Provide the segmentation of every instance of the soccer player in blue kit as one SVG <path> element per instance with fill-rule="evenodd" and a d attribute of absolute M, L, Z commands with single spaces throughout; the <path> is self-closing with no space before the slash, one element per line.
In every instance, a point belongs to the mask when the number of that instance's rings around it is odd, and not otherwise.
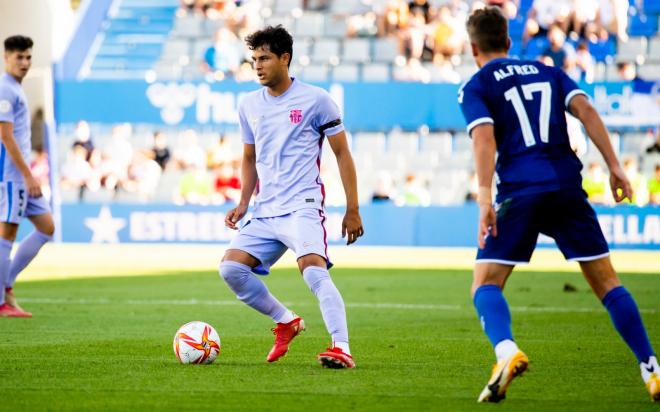
<path fill-rule="evenodd" d="M 612 194 L 617 201 L 632 197 L 631 187 L 614 153 L 605 126 L 583 91 L 561 70 L 538 62 L 514 60 L 507 57 L 510 44 L 506 19 L 497 8 L 491 7 L 475 11 L 466 22 L 473 54 L 480 70 L 460 89 L 458 99 L 472 139 L 479 186 L 478 200 L 479 206 L 478 250 L 475 265 L 472 289 L 473 302 L 484 330 L 494 348 L 497 361 L 489 381 L 479 396 L 478 401 L 498 402 L 503 399 L 511 381 L 527 369 L 529 360 L 513 340 L 510 312 L 502 291 L 515 265 L 529 262 L 540 232 L 552 237 L 567 260 L 578 262 L 587 281 L 608 312 L 616 329 L 637 358 L 644 382 L 653 400 L 660 401 L 660 369 L 635 302 L 618 278 L 610 260 L 608 247 L 595 215 L 581 187 L 581 163 L 570 147 L 564 111 L 568 111 L 580 120 L 609 167 Z M 491 189 L 494 176 L 497 186 L 497 196 L 493 207 Z"/>
<path fill-rule="evenodd" d="M 31 313 L 24 311 L 17 303 L 13 291 L 13 287 L 16 277 L 32 260 L 44 244 L 53 238 L 54 225 L 49 205 L 42 195 L 39 183 L 33 176 L 28 165 L 31 152 L 31 133 L 30 114 L 25 94 L 21 86 L 22 81 L 31 67 L 33 41 L 29 38 L 21 35 L 8 37 L 4 43 L 4 52 L 5 72 L 0 75 L 0 136 L 2 144 L 0 150 L 0 317 L 32 317 Z M 25 216 L 34 224 L 35 230 L 23 240 L 12 260 L 10 254 L 16 237 L 19 224 Z"/>
<path fill-rule="evenodd" d="M 277 300 L 255 274 L 267 275 L 271 266 L 290 248 L 296 255 L 298 266 L 305 282 L 318 299 L 326 327 L 332 338 L 332 346 L 316 357 L 322 365 L 331 368 L 353 368 L 355 364 L 350 351 L 344 302 L 328 271 L 331 265 L 327 252 L 324 206 L 325 190 L 320 177 L 320 164 L 322 144 L 326 135 L 337 160 L 347 202 L 347 207 L 341 231 L 351 245 L 364 233 L 358 209 L 358 199 L 355 167 L 351 156 L 338 107 L 324 89 L 309 85 L 289 76 L 288 69 L 291 61 L 293 38 L 283 27 L 277 25 L 255 32 L 246 38 L 259 81 L 265 87 L 244 96 L 239 105 L 239 120 L 244 149 L 242 167 L 242 193 L 238 206 L 227 213 L 225 223 L 229 228 L 237 229 L 237 223 L 246 215 L 253 192 L 257 189 L 251 220 L 246 223 L 232 241 L 219 267 L 222 278 L 241 301 L 275 321 L 275 342 L 267 357 L 267 362 L 274 362 L 286 354 L 290 343 L 305 327 L 303 320 Z"/>

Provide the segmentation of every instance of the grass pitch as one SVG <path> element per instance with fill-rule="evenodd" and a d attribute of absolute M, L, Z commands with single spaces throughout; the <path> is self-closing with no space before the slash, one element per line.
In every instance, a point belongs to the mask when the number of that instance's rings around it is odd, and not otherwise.
<path fill-rule="evenodd" d="M 316 364 L 316 356 L 329 342 L 315 299 L 294 269 L 275 270 L 266 280 L 271 291 L 306 320 L 307 331 L 295 340 L 287 357 L 269 365 L 264 361 L 272 343 L 271 322 L 237 301 L 215 272 L 195 272 L 167 275 L 20 282 L 15 290 L 23 306 L 34 313 L 34 319 L 0 319 L 0 411 L 64 410 L 312 410 L 492 410 L 496 408 L 511 410 L 658 410 L 645 392 L 634 356 L 617 336 L 604 309 L 578 274 L 517 271 L 511 278 L 505 294 L 512 308 L 515 338 L 531 359 L 530 370 L 510 387 L 507 400 L 497 406 L 476 404 L 476 398 L 488 378 L 495 357 L 479 325 L 469 298 L 470 272 L 457 270 L 340 269 L 331 272 L 346 301 L 352 349 L 358 367 L 353 370 L 326 370 Z M 222 342 L 222 353 L 213 365 L 179 365 L 172 351 L 172 338 L 178 326 L 191 320 L 204 320 L 218 329 Z M 622 275 L 623 281 L 636 298 L 653 343 L 660 348 L 660 275 Z M 566 283 L 578 290 L 565 293 Z"/>

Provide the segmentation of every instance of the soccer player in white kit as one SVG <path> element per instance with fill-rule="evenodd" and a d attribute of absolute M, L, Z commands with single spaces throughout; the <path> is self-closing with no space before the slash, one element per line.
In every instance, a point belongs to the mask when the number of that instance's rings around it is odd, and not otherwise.
<path fill-rule="evenodd" d="M 326 91 L 289 76 L 293 39 L 283 27 L 266 27 L 246 37 L 259 81 L 265 87 L 244 96 L 239 105 L 240 128 L 244 147 L 242 167 L 242 191 L 239 205 L 227 213 L 225 223 L 229 228 L 237 229 L 237 222 L 246 215 L 252 194 L 257 189 L 252 219 L 243 226 L 231 243 L 219 267 L 220 275 L 240 300 L 261 313 L 272 318 L 275 323 L 275 342 L 267 357 L 268 362 L 276 361 L 287 353 L 290 343 L 304 328 L 304 322 L 270 293 L 264 283 L 254 274 L 267 275 L 270 267 L 290 248 L 296 255 L 298 266 L 306 283 L 318 299 L 326 327 L 332 338 L 332 346 L 317 356 L 321 365 L 332 368 L 353 368 L 355 364 L 350 352 L 344 302 L 328 271 L 331 266 L 327 253 L 324 206 L 325 191 L 320 176 L 321 148 L 326 135 L 337 160 L 347 202 L 347 206 L 342 226 L 342 234 L 347 237 L 347 244 L 353 244 L 364 232 L 358 209 L 357 181 L 355 169 L 338 108 Z"/>
<path fill-rule="evenodd" d="M 28 165 L 31 149 L 31 131 L 30 115 L 25 94 L 20 84 L 31 67 L 33 41 L 27 37 L 18 35 L 7 38 L 4 42 L 4 51 L 5 73 L 0 74 L 0 135 L 1 139 L 0 154 L 0 317 L 32 317 L 31 313 L 24 311 L 17 303 L 13 291 L 13 286 L 17 276 L 32 260 L 44 244 L 51 239 L 54 231 L 54 225 L 49 205 L 42 195 L 40 184 L 33 176 Z M 16 236 L 19 224 L 25 216 L 35 225 L 35 230 L 23 240 L 12 260 L 10 255 Z"/>

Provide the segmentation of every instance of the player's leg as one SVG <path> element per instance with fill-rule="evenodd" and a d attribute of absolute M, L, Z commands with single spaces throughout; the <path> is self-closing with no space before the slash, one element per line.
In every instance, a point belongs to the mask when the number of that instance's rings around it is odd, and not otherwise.
<path fill-rule="evenodd" d="M 317 298 L 326 328 L 332 339 L 332 346 L 318 356 L 319 362 L 324 366 L 331 368 L 355 368 L 355 363 L 350 352 L 346 313 L 343 298 L 332 280 L 328 271 L 326 259 L 316 254 L 310 254 L 298 258 L 299 268 L 307 285 Z"/>
<path fill-rule="evenodd" d="M 585 278 L 607 310 L 614 326 L 620 335 L 635 355 L 639 363 L 642 377 L 654 401 L 660 401 L 660 367 L 649 339 L 636 303 L 632 296 L 620 282 L 608 256 L 591 261 L 581 261 L 580 265 Z"/>
<path fill-rule="evenodd" d="M 355 364 L 350 351 L 345 306 L 341 295 L 327 269 L 332 266 L 327 255 L 327 233 L 324 225 L 325 221 L 325 212 L 315 209 L 302 209 L 291 214 L 289 220 L 281 227 L 280 238 L 296 255 L 299 269 L 306 283 L 312 292 L 317 297 L 326 328 L 332 339 L 332 344 L 330 348 L 319 355 L 318 360 L 324 366 L 335 368 L 353 368 Z"/>
<path fill-rule="evenodd" d="M 272 295 L 262 280 L 253 273 L 268 274 L 270 266 L 278 260 L 286 250 L 286 246 L 274 238 L 274 233 L 270 224 L 258 219 L 253 219 L 241 229 L 238 235 L 232 241 L 219 266 L 220 274 L 229 287 L 236 295 L 238 299 L 259 312 L 271 318 L 277 324 L 273 330 L 275 337 L 275 342 L 267 356 L 267 361 L 272 362 L 277 360 L 286 354 L 290 343 L 304 328 L 304 321 L 285 306 Z M 267 220 L 272 223 L 273 218 Z"/>
<path fill-rule="evenodd" d="M 567 259 L 579 262 L 586 280 L 608 311 L 616 329 L 637 357 L 644 381 L 654 400 L 660 401 L 660 369 L 647 335 L 637 306 L 631 295 L 621 284 L 609 258 L 609 250 L 595 213 L 582 191 L 564 191 L 556 193 L 556 198 L 547 204 L 564 218 L 549 223 L 548 233 L 554 237 L 559 248 Z"/>
<path fill-rule="evenodd" d="M 471 290 L 475 307 L 481 324 L 494 349 L 497 360 L 487 384 L 479 395 L 478 402 L 498 402 L 503 399 L 512 380 L 526 370 L 528 363 L 527 357 L 518 347 L 512 335 L 510 310 L 502 292 L 507 279 L 516 264 L 528 263 L 535 247 L 539 232 L 537 211 L 539 203 L 543 202 L 543 195 L 528 195 L 504 200 L 497 208 L 498 237 L 488 236 L 484 249 L 478 250 Z"/>
<path fill-rule="evenodd" d="M 0 317 L 31 317 L 30 313 L 19 310 L 9 305 L 6 301 L 5 289 L 4 286 L 9 276 L 10 260 L 10 256 L 14 241 L 15 240 L 18 228 L 18 224 L 7 222 L 0 222 L 0 280 L 2 280 L 2 288 L 0 288 Z"/>
<path fill-rule="evenodd" d="M 52 216 L 49 212 L 40 214 L 30 215 L 30 209 L 28 205 L 28 217 L 36 229 L 22 240 L 10 264 L 9 275 L 5 284 L 6 290 L 6 299 L 8 304 L 22 310 L 16 300 L 13 289 L 16 279 L 19 274 L 34 258 L 44 244 L 51 240 L 55 229 Z M 39 198 L 44 202 L 43 198 Z"/>

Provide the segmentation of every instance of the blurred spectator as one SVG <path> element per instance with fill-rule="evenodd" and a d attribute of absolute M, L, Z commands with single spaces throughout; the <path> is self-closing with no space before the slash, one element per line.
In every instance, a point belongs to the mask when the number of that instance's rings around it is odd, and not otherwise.
<path fill-rule="evenodd" d="M 462 23 L 451 14 L 451 10 L 448 6 L 444 6 L 439 9 L 432 38 L 433 42 L 434 62 L 439 63 L 449 58 L 454 55 L 461 53 L 465 43 L 465 31 L 462 27 Z"/>
<path fill-rule="evenodd" d="M 46 199 L 50 199 L 50 180 L 49 182 L 50 170 L 48 156 L 48 154 L 43 148 L 34 152 L 34 156 L 30 164 L 30 168 L 33 176 L 39 182 L 43 195 Z"/>
<path fill-rule="evenodd" d="M 196 131 L 192 129 L 186 129 L 182 135 L 180 144 L 174 152 L 174 157 L 177 161 L 181 169 L 186 169 L 192 167 L 202 168 L 206 166 L 206 154 L 199 144 Z"/>
<path fill-rule="evenodd" d="M 573 76 L 574 80 L 581 80 L 592 84 L 594 80 L 596 63 L 594 58 L 589 51 L 588 46 L 586 42 L 580 42 L 577 47 L 575 58 L 575 75 Z"/>
<path fill-rule="evenodd" d="M 242 60 L 242 55 L 241 51 L 243 46 L 234 33 L 226 27 L 219 28 L 215 35 L 215 44 L 208 48 L 204 54 L 204 60 L 202 64 L 203 71 L 208 72 L 213 72 L 217 79 L 221 80 L 225 76 L 235 76 L 239 71 Z"/>
<path fill-rule="evenodd" d="M 573 39 L 586 38 L 588 32 L 589 26 L 595 26 L 599 8 L 599 0 L 573 0 L 572 5 L 572 10 L 569 17 L 569 24 L 567 32 L 570 33 Z M 595 27 L 591 27 L 592 32 Z"/>
<path fill-rule="evenodd" d="M 75 132 L 75 138 L 73 146 L 79 146 L 83 147 L 86 151 L 86 158 L 88 162 L 95 148 L 91 136 L 91 131 L 89 125 L 86 121 L 79 121 L 76 127 Z"/>
<path fill-rule="evenodd" d="M 641 206 L 642 206 L 648 203 L 648 188 L 646 178 L 640 173 L 637 161 L 633 158 L 628 158 L 624 160 L 623 165 L 624 171 L 630 182 L 633 190 L 633 199 L 629 202 Z"/>
<path fill-rule="evenodd" d="M 477 172 L 472 172 L 471 176 L 470 177 L 468 191 L 466 194 L 465 199 L 466 202 L 475 202 L 477 201 L 478 191 L 478 177 L 476 173 Z"/>
<path fill-rule="evenodd" d="M 398 206 L 430 206 L 430 194 L 424 183 L 417 175 L 411 173 L 406 176 L 406 180 L 400 192 L 400 195 L 396 202 Z"/>
<path fill-rule="evenodd" d="M 61 169 L 61 182 L 63 189 L 74 189 L 78 190 L 78 197 L 81 201 L 88 181 L 92 176 L 92 168 L 86 159 L 87 153 L 83 146 L 78 145 L 73 147 Z"/>
<path fill-rule="evenodd" d="M 627 27 L 628 25 L 628 16 L 629 0 L 599 0 L 599 4 L 597 18 L 597 22 L 600 28 L 610 34 L 617 36 L 619 40 L 624 42 L 628 41 Z"/>
<path fill-rule="evenodd" d="M 659 127 L 656 131 L 656 135 L 655 140 L 649 147 L 647 147 L 645 151 L 649 154 L 654 153 L 660 153 L 660 129 Z"/>
<path fill-rule="evenodd" d="M 379 30 L 378 27 L 378 16 L 372 10 L 366 13 L 353 15 L 347 18 L 347 37 L 372 37 L 377 35 Z"/>
<path fill-rule="evenodd" d="M 649 203 L 653 205 L 660 205 L 660 164 L 656 164 L 654 174 L 648 181 Z"/>
<path fill-rule="evenodd" d="M 423 16 L 424 20 L 424 24 L 430 23 L 432 15 L 432 10 L 431 6 L 427 0 L 413 0 L 408 2 L 408 8 L 411 15 L 419 15 Z"/>
<path fill-rule="evenodd" d="M 128 170 L 133 158 L 133 148 L 130 140 L 132 133 L 132 126 L 127 123 L 115 125 L 112 130 L 111 141 L 105 146 L 103 155 L 105 177 L 106 181 L 105 186 L 109 189 L 113 190 L 119 185 L 124 184 L 128 178 Z"/>
<path fill-rule="evenodd" d="M 616 66 L 617 66 L 617 73 L 619 76 L 620 80 L 631 81 L 637 78 L 637 72 L 636 67 L 633 63 L 629 62 L 618 62 Z"/>
<path fill-rule="evenodd" d="M 494 6 L 502 8 L 502 13 L 509 19 L 514 19 L 518 14 L 518 5 L 516 1 L 508 0 L 487 0 L 486 5 L 489 6 Z"/>
<path fill-rule="evenodd" d="M 387 171 L 380 171 L 377 177 L 376 186 L 371 198 L 373 203 L 389 203 L 393 201 L 395 196 L 394 189 L 394 183 L 391 174 Z"/>
<path fill-rule="evenodd" d="M 570 44 L 566 43 L 566 35 L 557 24 L 551 26 L 548 32 L 548 39 L 550 43 L 548 47 L 543 51 L 542 56 L 545 57 L 549 57 L 552 61 L 554 66 L 561 68 L 566 71 L 570 71 L 574 64 L 575 51 Z"/>
<path fill-rule="evenodd" d="M 607 204 L 611 203 L 611 195 L 609 191 L 609 181 L 608 177 L 604 172 L 600 162 L 591 162 L 585 175 L 582 182 L 583 189 L 587 193 L 588 199 L 591 203 L 598 204 Z"/>
<path fill-rule="evenodd" d="M 167 136 L 161 131 L 155 131 L 153 135 L 153 146 L 151 149 L 150 157 L 160 166 L 161 170 L 165 169 L 170 159 L 171 155 L 170 150 L 167 143 Z"/>
<path fill-rule="evenodd" d="M 207 164 L 210 169 L 214 169 L 221 166 L 225 164 L 230 164 L 236 159 L 232 151 L 228 140 L 224 134 L 220 134 L 218 140 L 208 149 L 207 154 Z"/>
<path fill-rule="evenodd" d="M 241 183 L 236 171 L 230 163 L 225 163 L 217 168 L 217 174 L 215 178 L 214 187 L 213 203 L 218 204 L 222 204 L 227 202 L 236 203 L 240 200 L 241 190 Z"/>
<path fill-rule="evenodd" d="M 44 111 L 42 107 L 38 107 L 35 111 L 31 118 L 31 141 L 32 149 L 38 152 L 44 148 L 45 132 L 45 126 Z"/>
<path fill-rule="evenodd" d="M 155 160 L 151 159 L 149 151 L 136 151 L 133 161 L 130 166 L 128 172 L 128 182 L 125 188 L 131 192 L 136 192 L 141 202 L 146 202 L 152 199 L 156 191 L 162 172 L 161 166 Z"/>
<path fill-rule="evenodd" d="M 214 182 L 211 176 L 203 165 L 194 165 L 187 170 L 181 177 L 179 182 L 178 189 L 174 197 L 174 203 L 179 204 L 189 204 L 206 205 L 210 203 L 212 194 L 212 190 Z"/>
<path fill-rule="evenodd" d="M 528 13 L 528 17 L 524 34 L 524 41 L 535 36 L 546 36 L 549 30 L 552 25 L 557 25 L 565 32 L 568 25 L 568 18 L 571 11 L 572 0 L 534 0 L 533 4 Z"/>

